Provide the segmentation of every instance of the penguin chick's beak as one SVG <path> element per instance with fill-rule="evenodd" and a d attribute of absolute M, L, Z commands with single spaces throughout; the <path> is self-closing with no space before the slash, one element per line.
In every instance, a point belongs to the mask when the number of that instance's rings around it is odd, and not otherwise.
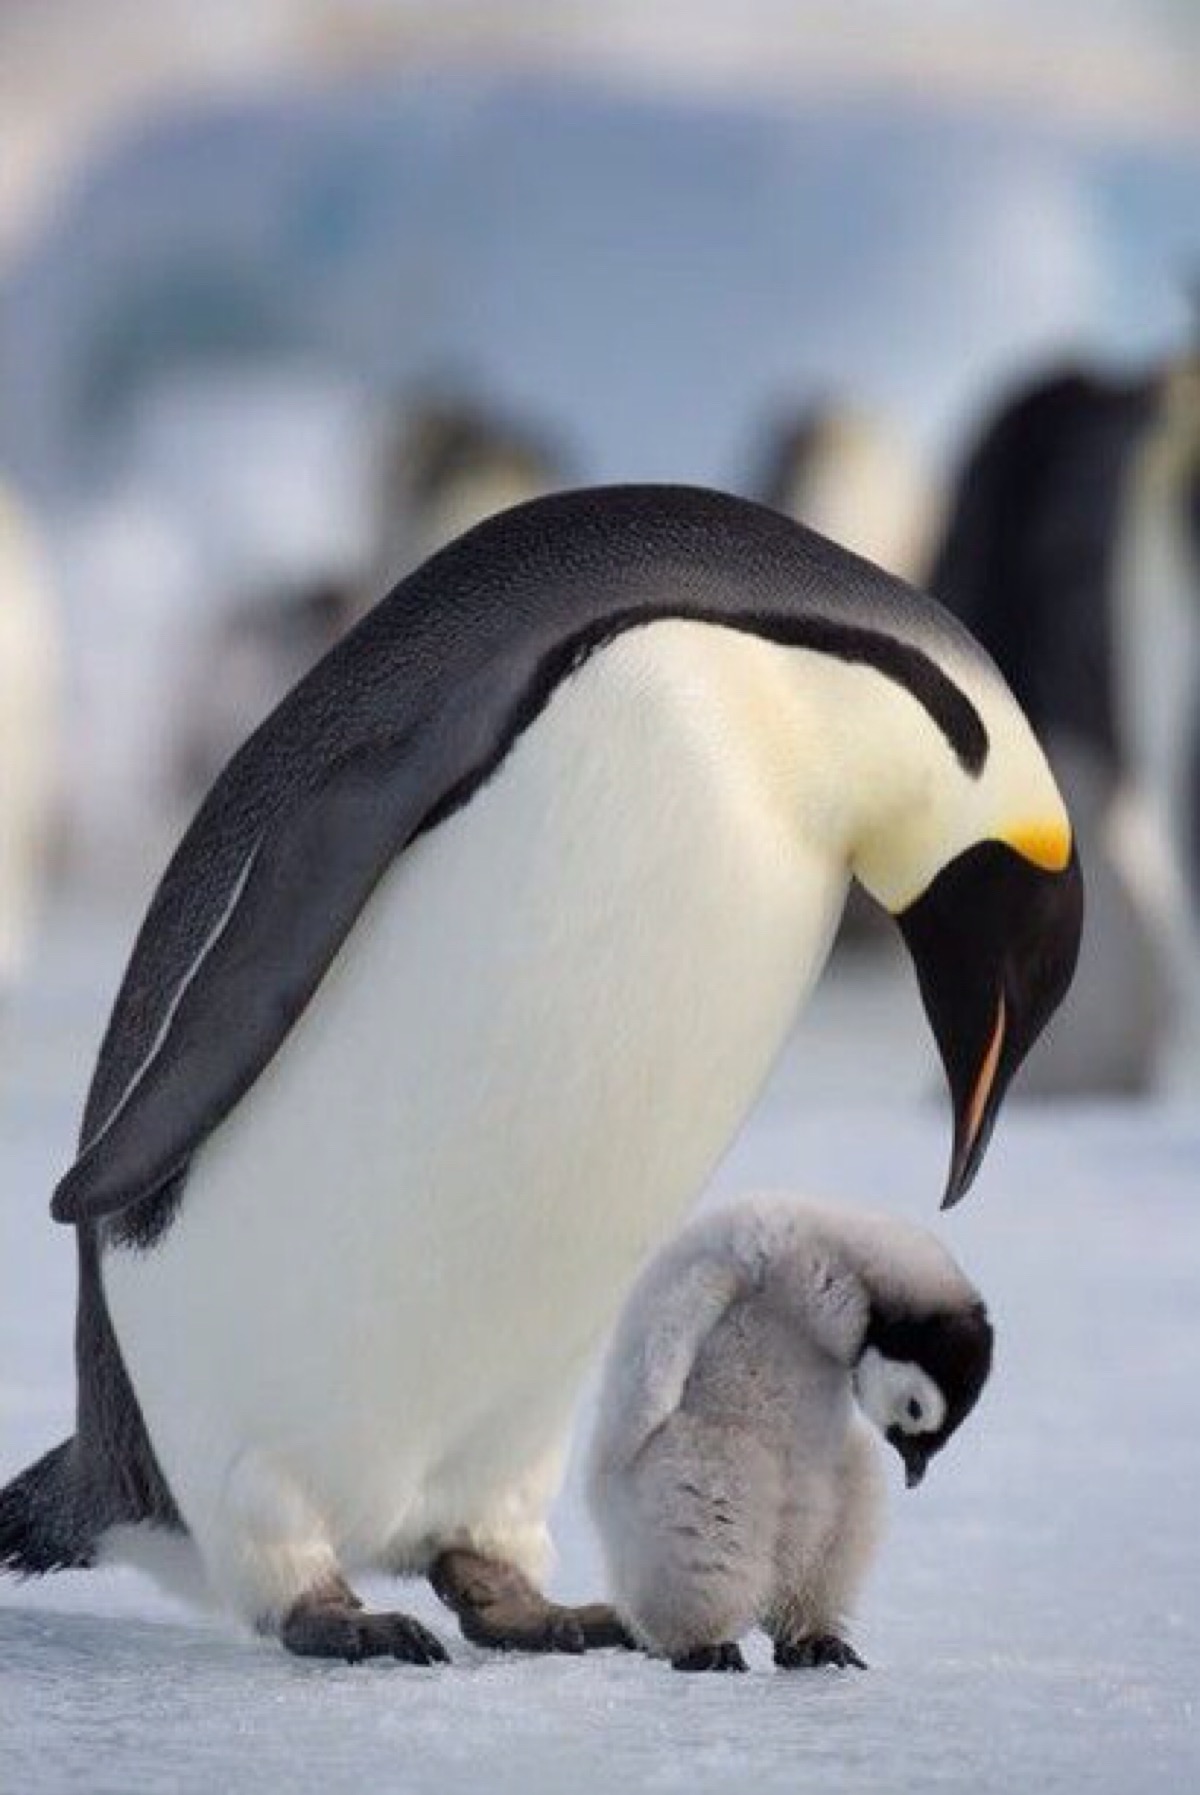
<path fill-rule="evenodd" d="M 976 1175 L 1011 1080 L 1069 988 L 1077 961 L 1083 914 L 1083 882 L 1075 849 L 1060 871 L 1038 866 L 1006 843 L 987 840 L 951 861 L 919 898 L 896 918 L 914 962 L 924 1004 L 943 1062 L 954 1110 L 954 1140 L 943 1207 L 950 1207 L 966 1193 Z"/>
<path fill-rule="evenodd" d="M 913 1489 L 921 1483 L 927 1470 L 930 1452 L 918 1438 L 903 1433 L 897 1428 L 890 1428 L 885 1437 L 898 1453 L 904 1463 L 906 1488 Z"/>

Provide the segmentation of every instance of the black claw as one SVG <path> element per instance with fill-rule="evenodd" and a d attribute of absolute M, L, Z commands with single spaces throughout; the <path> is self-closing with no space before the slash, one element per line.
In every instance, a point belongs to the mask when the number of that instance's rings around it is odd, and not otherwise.
<path fill-rule="evenodd" d="M 415 1620 L 409 1620 L 406 1630 L 396 1629 L 392 1636 L 389 1648 L 391 1655 L 398 1659 L 428 1665 L 449 1662 L 449 1656 L 441 1641 L 428 1629 Z"/>
<path fill-rule="evenodd" d="M 782 1640 L 776 1642 L 774 1655 L 776 1664 L 783 1669 L 801 1669 L 831 1667 L 868 1669 L 866 1663 L 850 1644 L 833 1635 L 814 1635 L 798 1640 Z"/>
<path fill-rule="evenodd" d="M 719 1644 L 697 1647 L 672 1659 L 673 1668 L 686 1672 L 747 1672 L 748 1666 L 737 1642 L 724 1642 Z"/>

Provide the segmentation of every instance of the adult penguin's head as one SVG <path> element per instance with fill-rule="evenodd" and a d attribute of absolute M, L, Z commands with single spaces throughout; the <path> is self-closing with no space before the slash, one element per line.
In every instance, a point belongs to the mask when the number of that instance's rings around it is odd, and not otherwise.
<path fill-rule="evenodd" d="M 873 807 L 875 827 L 864 832 L 854 853 L 854 872 L 893 916 L 908 947 L 948 1081 L 954 1115 L 953 1147 L 943 1206 L 951 1206 L 966 1193 L 979 1167 L 1006 1091 L 1018 1069 L 1068 991 L 1076 967 L 1083 919 L 1083 881 L 1070 821 L 1045 757 L 1016 701 L 988 663 L 954 665 L 949 676 L 964 706 L 938 740 L 928 712 L 912 705 L 902 726 L 931 736 L 925 753 L 897 755 L 877 769 L 883 796 Z"/>

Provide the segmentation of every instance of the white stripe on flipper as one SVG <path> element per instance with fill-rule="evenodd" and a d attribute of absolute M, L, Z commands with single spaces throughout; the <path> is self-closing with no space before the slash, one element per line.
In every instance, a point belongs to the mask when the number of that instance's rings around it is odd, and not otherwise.
<path fill-rule="evenodd" d="M 261 836 L 251 850 L 235 882 L 225 906 L 213 927 L 205 938 L 172 997 L 160 1026 L 145 1056 L 134 1072 L 121 1095 L 103 1122 L 81 1146 L 78 1159 L 89 1152 L 106 1136 L 126 1108 L 165 1044 L 180 1006 L 203 965 L 226 929 L 240 901 L 256 862 L 261 845 Z"/>

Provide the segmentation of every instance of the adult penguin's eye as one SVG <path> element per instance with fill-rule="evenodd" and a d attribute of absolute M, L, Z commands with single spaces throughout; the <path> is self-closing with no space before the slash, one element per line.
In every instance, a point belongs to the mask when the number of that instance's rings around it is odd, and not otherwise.
<path fill-rule="evenodd" d="M 915 1421 L 921 1421 L 923 1412 L 920 1402 L 915 1398 L 908 1401 L 907 1408 L 908 1416 Z"/>

